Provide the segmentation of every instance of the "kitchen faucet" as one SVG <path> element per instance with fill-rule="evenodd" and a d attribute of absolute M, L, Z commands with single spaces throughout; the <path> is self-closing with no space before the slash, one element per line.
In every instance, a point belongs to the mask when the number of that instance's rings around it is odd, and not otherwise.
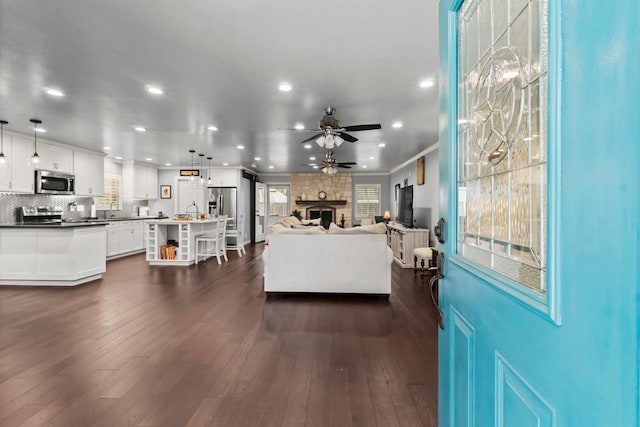
<path fill-rule="evenodd" d="M 116 215 L 112 214 L 112 207 L 116 204 L 113 202 L 114 201 L 110 202 L 109 209 L 109 218 L 114 218 L 115 216 Z"/>

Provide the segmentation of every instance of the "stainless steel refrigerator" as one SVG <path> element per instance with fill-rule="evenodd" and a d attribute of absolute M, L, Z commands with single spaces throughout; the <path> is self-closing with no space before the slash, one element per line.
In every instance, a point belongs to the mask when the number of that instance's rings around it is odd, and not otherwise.
<path fill-rule="evenodd" d="M 208 187 L 208 211 L 209 215 L 226 215 L 228 218 L 229 225 L 235 228 L 237 213 L 237 188 L 233 187 Z"/>

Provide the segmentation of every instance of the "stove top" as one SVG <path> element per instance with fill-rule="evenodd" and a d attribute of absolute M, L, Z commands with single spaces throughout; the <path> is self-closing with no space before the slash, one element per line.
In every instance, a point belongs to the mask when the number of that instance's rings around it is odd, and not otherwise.
<path fill-rule="evenodd" d="M 18 208 L 18 217 L 17 219 L 18 223 L 29 224 L 53 224 L 62 222 L 62 208 L 55 206 L 25 206 Z"/>

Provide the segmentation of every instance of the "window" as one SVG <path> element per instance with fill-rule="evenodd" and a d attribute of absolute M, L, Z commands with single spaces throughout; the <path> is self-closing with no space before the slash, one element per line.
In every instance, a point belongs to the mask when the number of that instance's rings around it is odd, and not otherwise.
<path fill-rule="evenodd" d="M 289 197 L 290 189 L 289 185 L 268 185 L 268 206 L 269 216 L 289 216 Z"/>
<path fill-rule="evenodd" d="M 104 195 L 96 199 L 96 209 L 101 210 L 120 209 L 122 208 L 121 201 L 121 176 L 104 175 Z"/>
<path fill-rule="evenodd" d="M 381 214 L 380 198 L 381 192 L 381 188 L 380 184 L 355 184 L 355 219 L 361 219 L 369 217 L 378 216 Z"/>

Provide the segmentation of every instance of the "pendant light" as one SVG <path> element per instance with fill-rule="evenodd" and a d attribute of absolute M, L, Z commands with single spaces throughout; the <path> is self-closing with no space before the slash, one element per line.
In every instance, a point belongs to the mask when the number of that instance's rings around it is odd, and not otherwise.
<path fill-rule="evenodd" d="M 195 151 L 194 149 L 190 149 L 189 151 L 191 154 L 191 166 L 190 181 L 194 181 L 193 171 L 194 163 L 194 155 Z"/>
<path fill-rule="evenodd" d="M 8 124 L 8 122 L 4 120 L 0 120 L 0 165 L 4 165 L 7 164 L 7 158 L 4 153 L 3 150 L 3 129 L 4 125 Z"/>
<path fill-rule="evenodd" d="M 212 157 L 210 156 L 207 157 L 208 163 L 208 185 L 210 185 L 212 184 L 212 180 L 210 174 L 210 163 L 212 159 Z"/>
<path fill-rule="evenodd" d="M 30 122 L 33 123 L 34 127 L 34 152 L 32 156 L 31 157 L 31 162 L 32 164 L 36 164 L 40 163 L 40 158 L 37 152 L 37 126 L 42 123 L 42 121 L 38 119 L 30 119 Z"/>
<path fill-rule="evenodd" d="M 205 154 L 201 153 L 199 153 L 200 161 L 200 183 L 202 184 L 204 183 L 204 179 L 202 171 L 202 159 L 204 158 Z"/>

